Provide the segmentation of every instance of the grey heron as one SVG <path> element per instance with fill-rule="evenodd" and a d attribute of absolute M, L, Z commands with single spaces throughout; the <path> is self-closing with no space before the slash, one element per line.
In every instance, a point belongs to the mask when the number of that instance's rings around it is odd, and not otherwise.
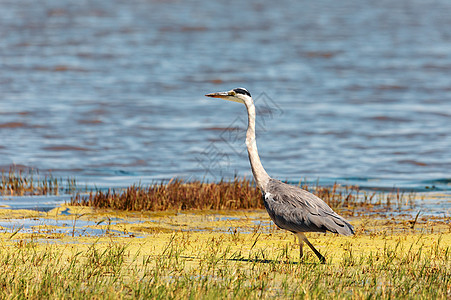
<path fill-rule="evenodd" d="M 309 192 L 298 187 L 287 184 L 270 177 L 265 170 L 260 160 L 257 148 L 255 132 L 255 123 L 256 115 L 254 103 L 250 93 L 244 88 L 236 88 L 226 92 L 219 92 L 207 94 L 208 97 L 219 98 L 244 104 L 246 106 L 248 115 L 248 126 L 246 136 L 246 144 L 252 172 L 257 185 L 261 191 L 264 205 L 271 219 L 279 228 L 287 230 L 293 233 L 298 237 L 300 246 L 300 256 L 302 259 L 303 253 L 303 243 L 306 243 L 324 264 L 325 259 L 316 248 L 312 245 L 304 234 L 306 232 L 319 232 L 324 233 L 327 231 L 344 235 L 350 235 L 354 234 L 353 226 L 342 217 L 336 213 L 321 199 Z"/>

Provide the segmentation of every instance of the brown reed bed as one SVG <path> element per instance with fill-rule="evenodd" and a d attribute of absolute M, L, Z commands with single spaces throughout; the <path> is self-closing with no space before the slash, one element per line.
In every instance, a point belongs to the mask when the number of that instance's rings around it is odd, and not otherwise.
<path fill-rule="evenodd" d="M 32 170 L 25 171 L 12 168 L 10 168 L 8 172 L 2 171 L 0 185 L 0 195 L 16 196 L 33 195 L 56 195 L 61 192 L 68 193 L 74 192 L 76 188 L 76 180 L 68 178 L 66 182 L 50 175 L 40 175 L 38 171 Z"/>
<path fill-rule="evenodd" d="M 90 206 L 100 208 L 108 208 L 133 211 L 147 210 L 152 211 L 177 210 L 188 210 L 192 209 L 207 210 L 259 209 L 264 208 L 260 200 L 261 195 L 254 183 L 246 179 L 236 179 L 230 182 L 222 181 L 218 183 L 208 183 L 196 181 L 186 183 L 179 179 L 174 179 L 167 183 L 157 183 L 147 186 L 133 185 L 121 191 L 109 190 L 105 192 L 99 190 L 94 192 L 92 191 L 87 195 L 82 195 L 78 194 L 72 198 L 70 204 L 73 205 Z"/>
<path fill-rule="evenodd" d="M 133 185 L 125 189 L 104 191 L 100 190 L 92 191 L 87 195 L 78 193 L 71 197 L 70 204 L 73 205 L 133 211 L 198 210 L 225 210 L 248 209 L 263 209 L 263 204 L 261 200 L 261 194 L 254 182 L 245 178 L 236 178 L 231 181 L 221 181 L 217 183 L 210 183 L 198 181 L 186 182 L 180 179 L 174 179 L 166 183 L 155 183 L 147 186 Z M 414 193 L 405 194 L 396 189 L 389 193 L 361 191 L 358 186 L 342 186 L 338 184 L 331 186 L 310 185 L 300 182 L 299 186 L 313 193 L 326 202 L 334 209 L 353 215 L 360 209 L 375 211 L 381 211 L 408 205 L 414 205 Z M 61 193 L 72 194 L 77 191 L 76 180 L 69 178 L 65 181 L 49 175 L 41 175 L 37 170 L 23 170 L 11 168 L 8 173 L 2 171 L 0 185 L 0 195 L 16 196 L 33 195 L 56 195 Z"/>
<path fill-rule="evenodd" d="M 148 186 L 134 185 L 119 191 L 112 190 L 104 191 L 99 190 L 90 192 L 89 195 L 76 195 L 71 198 L 70 204 L 78 206 L 89 206 L 99 208 L 107 208 L 132 211 L 199 210 L 226 210 L 249 209 L 264 209 L 261 197 L 261 193 L 253 181 L 243 178 L 236 178 L 232 181 L 221 181 L 217 183 L 208 183 L 199 181 L 187 182 L 176 178 L 166 183 L 156 183 Z M 318 186 L 311 186 L 299 183 L 301 187 L 315 194 L 335 209 L 346 212 L 352 215 L 356 209 L 385 209 L 395 206 L 404 205 L 413 201 L 413 196 L 407 197 L 399 192 L 386 194 L 361 192 L 357 186 L 347 186 L 343 187 L 337 184 L 330 187 Z"/>

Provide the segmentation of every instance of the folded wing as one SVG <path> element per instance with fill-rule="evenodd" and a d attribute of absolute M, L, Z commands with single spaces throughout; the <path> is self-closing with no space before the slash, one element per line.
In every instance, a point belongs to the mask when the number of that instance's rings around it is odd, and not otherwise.
<path fill-rule="evenodd" d="M 353 226 L 342 217 L 334 212 L 325 202 L 316 196 L 298 187 L 286 184 L 278 180 L 270 179 L 263 196 L 263 200 L 266 208 L 271 218 L 278 227 L 293 232 L 324 232 L 328 231 L 345 235 L 350 235 L 354 234 Z"/>

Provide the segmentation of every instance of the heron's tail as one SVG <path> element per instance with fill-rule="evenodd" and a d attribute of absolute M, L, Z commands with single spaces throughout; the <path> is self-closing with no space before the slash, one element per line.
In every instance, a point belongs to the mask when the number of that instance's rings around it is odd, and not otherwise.
<path fill-rule="evenodd" d="M 347 236 L 356 234 L 354 232 L 354 228 L 350 223 L 345 220 L 343 220 L 345 224 L 346 225 L 342 228 L 343 229 L 338 231 L 339 234 L 345 235 Z"/>
<path fill-rule="evenodd" d="M 338 214 L 333 214 L 335 215 L 330 215 L 330 217 L 333 221 L 333 222 L 332 226 L 327 226 L 329 231 L 347 236 L 354 235 L 354 228 L 351 224 Z"/>

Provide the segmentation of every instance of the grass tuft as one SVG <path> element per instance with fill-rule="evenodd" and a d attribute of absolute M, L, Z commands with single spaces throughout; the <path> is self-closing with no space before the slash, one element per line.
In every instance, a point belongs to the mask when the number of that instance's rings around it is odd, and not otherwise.
<path fill-rule="evenodd" d="M 236 179 L 230 182 L 222 181 L 218 183 L 206 183 L 198 181 L 186 183 L 179 179 L 175 179 L 166 184 L 162 183 L 148 186 L 143 186 L 133 185 L 122 191 L 117 192 L 109 190 L 106 192 L 99 190 L 94 192 L 90 192 L 88 196 L 78 194 L 72 197 L 70 204 L 74 205 L 91 206 L 99 208 L 110 208 L 122 210 L 136 211 L 145 210 L 153 211 L 197 209 L 204 210 L 223 210 L 246 209 L 262 209 L 261 194 L 253 183 L 246 179 Z"/>
<path fill-rule="evenodd" d="M 22 170 L 18 170 L 12 167 L 8 172 L 2 171 L 0 185 L 0 195 L 16 196 L 33 195 L 57 195 L 62 192 L 65 193 L 73 193 L 76 189 L 76 181 L 72 178 L 68 178 L 65 183 L 61 178 L 59 179 L 50 175 L 40 175 L 39 172 L 31 169 L 26 172 Z"/>

